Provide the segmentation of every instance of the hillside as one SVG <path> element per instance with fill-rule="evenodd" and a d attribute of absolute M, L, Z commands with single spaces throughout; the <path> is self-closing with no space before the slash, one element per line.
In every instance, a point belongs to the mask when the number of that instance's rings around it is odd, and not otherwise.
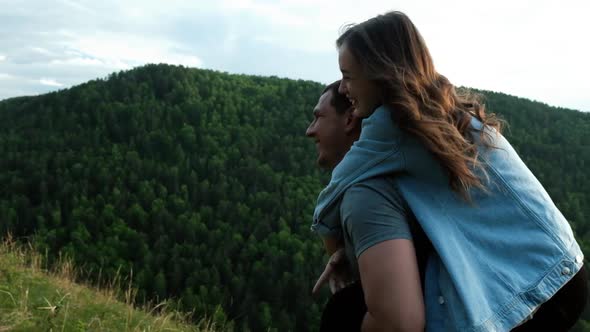
<path fill-rule="evenodd" d="M 207 332 L 222 331 L 226 325 L 222 322 L 216 325 L 212 320 L 202 320 L 200 324 L 192 325 L 186 323 L 185 315 L 173 312 L 167 312 L 165 302 L 149 310 L 133 308 L 130 296 L 133 290 L 126 291 L 122 303 L 120 293 L 115 285 L 101 290 L 73 283 L 74 272 L 71 263 L 65 260 L 56 265 L 51 272 L 42 268 L 43 259 L 40 255 L 9 240 L 5 240 L 0 246 L 0 331 L 132 331 L 170 331 Z"/>
<path fill-rule="evenodd" d="M 328 175 L 316 169 L 314 145 L 304 134 L 322 86 L 313 82 L 230 74 L 164 65 L 148 65 L 44 96 L 15 98 L 0 103 L 0 234 L 10 231 L 19 238 L 32 236 L 39 250 L 48 252 L 50 261 L 61 252 L 72 258 L 81 272 L 78 279 L 98 282 L 99 276 L 112 278 L 118 273 L 132 277 L 138 303 L 167 298 L 179 299 L 179 310 L 195 311 L 196 317 L 212 314 L 220 303 L 225 317 L 234 322 L 237 331 L 315 331 L 326 293 L 316 300 L 310 297 L 311 288 L 323 265 L 323 248 L 309 229 L 315 199 Z M 553 107 L 502 94 L 484 91 L 489 109 L 500 114 L 510 124 L 506 134 L 573 225 L 587 255 L 589 250 L 590 176 L 585 169 L 590 163 L 590 145 L 584 134 L 590 132 L 590 114 Z"/>

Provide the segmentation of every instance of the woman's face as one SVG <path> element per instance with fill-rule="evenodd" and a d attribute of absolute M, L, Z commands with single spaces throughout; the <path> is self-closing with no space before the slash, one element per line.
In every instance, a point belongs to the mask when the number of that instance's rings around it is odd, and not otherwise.
<path fill-rule="evenodd" d="M 346 95 L 353 105 L 354 109 L 354 115 L 361 118 L 368 117 L 382 102 L 379 92 L 378 86 L 370 80 L 366 79 L 361 66 L 353 55 L 348 49 L 347 45 L 343 44 L 339 49 L 339 64 L 342 75 L 342 79 L 338 92 Z"/>

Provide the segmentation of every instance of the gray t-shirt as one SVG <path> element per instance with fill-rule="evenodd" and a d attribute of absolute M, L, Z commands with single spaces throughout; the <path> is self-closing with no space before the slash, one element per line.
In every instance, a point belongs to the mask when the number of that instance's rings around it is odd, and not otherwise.
<path fill-rule="evenodd" d="M 369 179 L 353 185 L 345 192 L 340 203 L 340 216 L 342 228 L 342 236 L 344 240 L 346 254 L 351 266 L 352 272 L 356 279 L 360 279 L 357 259 L 365 250 L 383 241 L 395 239 L 406 239 L 413 240 L 417 253 L 419 266 L 422 271 L 424 256 L 425 238 L 411 211 L 398 191 L 393 176 L 383 176 Z"/>

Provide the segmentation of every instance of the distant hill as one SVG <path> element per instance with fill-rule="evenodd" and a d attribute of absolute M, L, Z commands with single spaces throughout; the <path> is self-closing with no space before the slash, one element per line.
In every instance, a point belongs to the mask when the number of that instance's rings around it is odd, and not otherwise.
<path fill-rule="evenodd" d="M 220 302 L 226 315 L 238 331 L 315 331 L 327 292 L 314 301 L 310 295 L 312 285 L 322 268 L 325 259 L 320 241 L 309 231 L 314 202 L 328 176 L 315 168 L 316 150 L 304 133 L 323 85 L 314 82 L 230 74 L 165 65 L 148 65 L 58 92 L 35 97 L 15 98 L 0 102 L 0 234 L 9 231 L 19 237 L 30 237 L 54 259 L 59 251 L 72 257 L 82 272 L 79 278 L 97 282 L 100 276 L 131 275 L 139 303 L 153 299 L 177 298 L 181 309 L 195 312 L 197 317 L 212 313 Z M 584 135 L 590 132 L 590 114 L 553 107 L 502 94 L 483 91 L 488 108 L 504 117 L 510 125 L 506 134 L 574 227 L 585 253 L 589 254 L 590 178 L 586 169 L 590 164 L 590 142 Z"/>

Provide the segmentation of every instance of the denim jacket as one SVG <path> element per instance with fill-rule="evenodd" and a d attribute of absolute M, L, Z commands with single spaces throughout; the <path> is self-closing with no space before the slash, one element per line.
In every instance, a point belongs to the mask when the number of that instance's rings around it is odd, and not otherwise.
<path fill-rule="evenodd" d="M 467 202 L 450 189 L 448 175 L 433 155 L 413 136 L 405 133 L 392 120 L 390 110 L 382 106 L 363 122 L 361 136 L 333 172 L 331 182 L 320 194 L 314 214 L 312 229 L 323 236 L 337 235 L 340 225 L 329 222 L 335 218 L 324 218 L 329 211 L 336 208 L 345 190 L 354 183 L 379 175 L 399 173 L 396 178 L 398 188 L 435 249 L 428 260 L 424 289 L 427 331 L 508 331 L 528 318 L 543 303 L 555 294 L 583 265 L 583 254 L 573 235 L 570 225 L 554 204 L 544 189 L 503 136 L 491 129 L 485 128 L 474 117 L 471 123 L 475 141 L 479 147 L 479 158 L 484 170 L 477 173 L 487 190 L 471 189 L 471 202 Z M 485 148 L 478 143 L 481 130 L 489 137 L 494 148 Z"/>

